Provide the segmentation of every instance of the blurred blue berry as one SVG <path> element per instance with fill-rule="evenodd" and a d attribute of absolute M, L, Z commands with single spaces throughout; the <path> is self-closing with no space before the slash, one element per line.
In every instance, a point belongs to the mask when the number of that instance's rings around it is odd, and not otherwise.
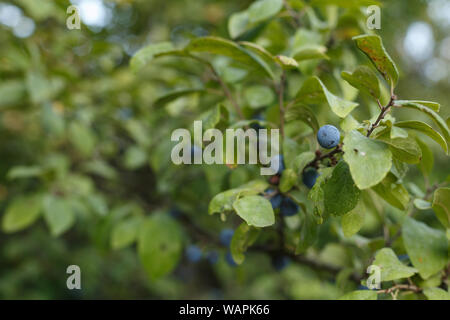
<path fill-rule="evenodd" d="M 220 243 L 225 246 L 229 246 L 231 244 L 232 238 L 234 234 L 234 230 L 232 229 L 223 229 L 220 234 Z"/>
<path fill-rule="evenodd" d="M 276 271 L 281 271 L 288 266 L 291 261 L 289 257 L 285 256 L 276 256 L 272 258 L 272 264 Z"/>
<path fill-rule="evenodd" d="M 398 258 L 400 261 L 406 261 L 410 260 L 409 256 L 406 254 L 402 255 L 399 255 Z"/>
<path fill-rule="evenodd" d="M 299 207 L 293 200 L 288 197 L 284 197 L 281 203 L 280 209 L 280 213 L 284 216 L 292 216 L 298 213 L 299 209 Z"/>
<path fill-rule="evenodd" d="M 213 265 L 217 263 L 219 258 L 219 254 L 218 252 L 214 250 L 207 253 L 206 258 L 209 262 L 209 263 Z"/>
<path fill-rule="evenodd" d="M 175 218 L 175 219 L 180 217 L 182 215 L 182 211 L 176 207 L 174 207 L 170 209 L 169 213 L 171 217 Z"/>
<path fill-rule="evenodd" d="M 194 245 L 191 245 L 187 247 L 186 252 L 186 256 L 189 261 L 195 263 L 201 260 L 202 256 L 202 252 L 200 248 L 198 246 Z"/>
<path fill-rule="evenodd" d="M 276 194 L 270 199 L 270 203 L 271 203 L 273 209 L 275 209 L 279 208 L 282 202 L 283 198 L 281 194 Z"/>
<path fill-rule="evenodd" d="M 236 262 L 234 260 L 230 251 L 228 251 L 226 255 L 226 261 L 229 265 L 233 267 L 237 266 Z"/>

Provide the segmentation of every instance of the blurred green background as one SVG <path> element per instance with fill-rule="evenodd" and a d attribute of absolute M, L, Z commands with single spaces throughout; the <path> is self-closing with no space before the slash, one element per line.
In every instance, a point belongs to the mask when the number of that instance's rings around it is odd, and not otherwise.
<path fill-rule="evenodd" d="M 72 0 L 19 0 L 0 2 L 0 215 L 12 199 L 30 192 L 42 191 L 71 196 L 70 200 L 77 213 L 75 225 L 59 237 L 53 237 L 42 218 L 29 228 L 13 234 L 0 232 L 0 299 L 228 299 L 322 299 L 338 297 L 342 292 L 332 275 L 319 275 L 307 266 L 291 265 L 280 274 L 274 271 L 267 256 L 252 254 L 240 268 L 231 268 L 224 262 L 222 250 L 219 263 L 214 267 L 205 262 L 193 265 L 183 259 L 172 275 L 153 281 L 148 280 L 133 246 L 113 251 L 110 241 L 112 225 L 127 211 L 138 215 L 153 212 L 168 212 L 176 207 L 186 213 L 199 227 L 217 235 L 224 226 L 218 218 L 207 215 L 208 201 L 219 191 L 246 181 L 248 173 L 237 170 L 230 173 L 222 168 L 175 168 L 170 162 L 170 133 L 175 128 L 188 126 L 199 112 L 197 96 L 190 96 L 171 104 L 164 110 L 152 105 L 158 96 L 175 88 L 192 87 L 198 80 L 198 70 L 195 64 L 170 60 L 155 64 L 136 75 L 129 69 L 129 60 L 133 53 L 146 44 L 170 40 L 179 44 L 188 41 L 190 36 L 217 35 L 228 38 L 227 19 L 231 13 L 247 8 L 252 1 L 213 0 Z M 441 116 L 449 118 L 450 75 L 450 0 L 382 1 L 382 29 L 377 32 L 402 72 L 397 93 L 400 98 L 439 101 L 442 105 Z M 326 262 L 344 268 L 351 257 L 342 247 L 331 244 L 322 252 Z M 65 269 L 72 264 L 80 265 L 82 273 L 82 290 L 67 290 Z M 432 180 L 450 174 L 449 162 L 435 144 L 430 144 L 436 155 Z M 71 3 L 80 7 L 82 30 L 68 30 L 66 26 L 67 8 Z M 208 171 L 222 171 L 226 178 L 217 183 Z M 236 226 L 236 221 L 228 221 L 226 226 Z"/>

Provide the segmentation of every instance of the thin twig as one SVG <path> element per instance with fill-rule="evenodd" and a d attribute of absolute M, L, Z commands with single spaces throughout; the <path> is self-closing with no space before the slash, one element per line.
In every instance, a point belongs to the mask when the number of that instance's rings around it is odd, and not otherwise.
<path fill-rule="evenodd" d="M 379 290 L 376 292 L 379 294 L 383 293 L 388 294 L 390 294 L 394 292 L 394 291 L 398 291 L 402 290 L 407 291 L 411 291 L 417 293 L 421 292 L 422 290 L 422 289 L 413 284 L 398 284 L 391 287 L 387 289 Z"/>
<path fill-rule="evenodd" d="M 316 156 L 314 160 L 313 160 L 305 166 L 304 170 L 309 167 L 313 167 L 317 169 L 320 161 L 321 161 L 328 158 L 332 159 L 334 156 L 335 155 L 343 152 L 342 148 L 342 144 L 339 144 L 336 148 L 331 151 L 327 153 L 323 154 L 318 150 L 316 152 Z"/>
<path fill-rule="evenodd" d="M 367 137 L 371 137 L 370 136 L 375 129 L 376 128 L 378 127 L 380 123 L 384 118 L 390 110 L 391 108 L 394 104 L 396 98 L 394 94 L 392 94 L 392 95 L 389 102 L 385 107 L 381 107 L 381 111 L 378 117 L 374 123 L 372 124 L 367 133 Z"/>
<path fill-rule="evenodd" d="M 215 78 L 222 88 L 224 92 L 224 93 L 233 106 L 235 110 L 241 119 L 245 118 L 239 105 L 232 95 L 230 90 L 226 84 L 223 80 L 215 70 L 213 66 L 209 64 L 209 66 Z"/>
<path fill-rule="evenodd" d="M 280 133 L 283 138 L 284 136 L 285 114 L 284 101 L 284 91 L 286 76 L 284 70 L 281 76 L 280 83 L 278 87 L 276 85 L 279 100 L 280 120 Z"/>
<path fill-rule="evenodd" d="M 215 79 L 219 84 L 224 92 L 225 95 L 233 106 L 236 112 L 242 120 L 243 119 L 245 118 L 239 105 L 232 95 L 230 90 L 226 84 L 217 72 L 213 66 L 210 62 L 197 56 L 190 54 L 188 54 L 184 57 L 187 57 L 193 59 L 206 65 L 210 70 Z"/>

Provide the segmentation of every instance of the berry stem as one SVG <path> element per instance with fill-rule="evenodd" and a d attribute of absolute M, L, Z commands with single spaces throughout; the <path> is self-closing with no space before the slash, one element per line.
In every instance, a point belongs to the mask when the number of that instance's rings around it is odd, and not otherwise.
<path fill-rule="evenodd" d="M 316 152 L 316 156 L 314 160 L 307 164 L 303 171 L 307 168 L 309 167 L 313 167 L 317 169 L 320 161 L 321 161 L 328 158 L 333 159 L 335 154 L 341 153 L 343 152 L 342 148 L 342 144 L 339 144 L 336 148 L 329 152 L 325 154 L 322 154 L 318 149 Z"/>

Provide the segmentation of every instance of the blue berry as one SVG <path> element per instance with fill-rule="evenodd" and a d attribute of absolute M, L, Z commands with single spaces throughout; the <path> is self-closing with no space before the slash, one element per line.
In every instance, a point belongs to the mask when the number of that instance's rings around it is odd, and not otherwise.
<path fill-rule="evenodd" d="M 264 127 L 260 125 L 260 124 L 256 122 L 257 123 L 253 123 L 249 126 L 252 128 L 258 131 L 258 130 L 263 129 L 264 129 Z M 262 114 L 258 114 L 254 116 L 253 116 L 252 120 L 264 121 L 264 118 Z"/>
<path fill-rule="evenodd" d="M 399 255 L 398 258 L 400 261 L 406 261 L 410 260 L 409 257 L 409 255 L 405 254 L 403 255 Z"/>
<path fill-rule="evenodd" d="M 226 255 L 226 262 L 232 267 L 233 267 L 237 266 L 236 262 L 234 260 L 230 251 L 228 251 Z"/>
<path fill-rule="evenodd" d="M 276 271 L 281 271 L 288 266 L 291 261 L 289 257 L 285 256 L 276 256 L 272 258 L 272 264 Z"/>
<path fill-rule="evenodd" d="M 276 155 L 271 158 L 271 162 L 270 167 L 274 170 L 276 170 L 276 174 L 281 174 L 285 169 L 284 161 L 284 157 L 281 155 Z"/>
<path fill-rule="evenodd" d="M 169 213 L 171 217 L 175 218 L 175 219 L 180 217 L 182 215 L 182 211 L 176 207 L 174 207 L 170 209 Z"/>
<path fill-rule="evenodd" d="M 320 128 L 317 134 L 317 139 L 321 147 L 328 149 L 331 149 L 335 147 L 339 144 L 340 140 L 340 134 L 339 130 L 335 127 L 331 125 L 325 125 Z"/>
<path fill-rule="evenodd" d="M 368 287 L 363 285 L 359 285 L 357 289 L 360 290 L 369 290 L 369 288 Z"/>
<path fill-rule="evenodd" d="M 220 243 L 225 246 L 229 246 L 231 244 L 232 238 L 234 234 L 234 230 L 232 229 L 223 229 L 220 234 Z"/>
<path fill-rule="evenodd" d="M 186 250 L 186 256 L 189 261 L 195 263 L 201 260 L 202 256 L 202 252 L 200 248 L 198 246 L 194 245 L 190 245 Z"/>
<path fill-rule="evenodd" d="M 219 255 L 217 251 L 211 251 L 207 253 L 206 257 L 210 264 L 214 265 L 215 264 L 216 264 L 219 258 Z"/>
<path fill-rule="evenodd" d="M 279 208 L 282 202 L 283 198 L 281 194 L 275 194 L 270 200 L 271 206 L 272 204 L 273 209 L 275 209 Z"/>
<path fill-rule="evenodd" d="M 133 110 L 130 108 L 122 108 L 117 111 L 117 117 L 118 117 L 122 120 L 127 120 L 133 117 Z"/>
<path fill-rule="evenodd" d="M 292 216 L 298 213 L 299 209 L 299 207 L 293 200 L 288 197 L 284 197 L 281 203 L 280 209 L 280 213 L 284 216 Z"/>
<path fill-rule="evenodd" d="M 309 188 L 311 189 L 314 185 L 316 181 L 318 176 L 319 176 L 318 172 L 314 169 L 308 169 L 310 170 L 306 170 L 303 172 L 302 179 L 303 183 Z"/>

